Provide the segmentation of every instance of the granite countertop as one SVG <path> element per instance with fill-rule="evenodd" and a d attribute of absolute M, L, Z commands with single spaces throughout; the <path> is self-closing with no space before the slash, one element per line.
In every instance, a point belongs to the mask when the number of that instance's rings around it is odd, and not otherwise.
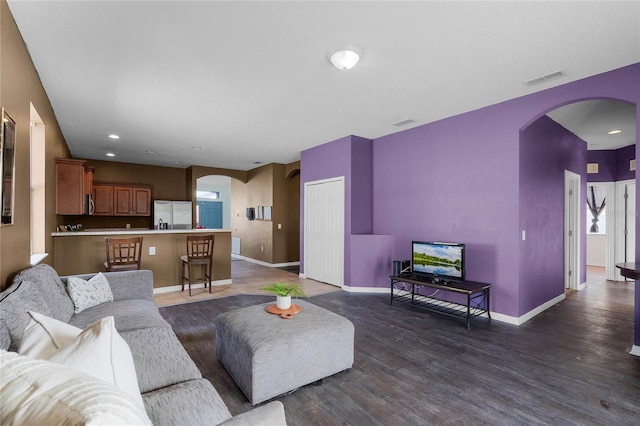
<path fill-rule="evenodd" d="M 107 229 L 89 229 L 82 231 L 52 232 L 50 236 L 57 237 L 95 236 L 124 235 L 168 234 L 202 233 L 211 233 L 232 232 L 228 229 L 192 229 L 170 230 L 164 230 L 133 228 L 109 228 Z"/>

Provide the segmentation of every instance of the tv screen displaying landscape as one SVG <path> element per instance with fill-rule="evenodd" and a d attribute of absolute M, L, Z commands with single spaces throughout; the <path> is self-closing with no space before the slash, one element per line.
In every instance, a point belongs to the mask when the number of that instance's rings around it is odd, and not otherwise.
<path fill-rule="evenodd" d="M 443 277 L 448 277 L 458 279 L 464 279 L 464 244 L 421 242 L 413 242 L 413 272 Z"/>

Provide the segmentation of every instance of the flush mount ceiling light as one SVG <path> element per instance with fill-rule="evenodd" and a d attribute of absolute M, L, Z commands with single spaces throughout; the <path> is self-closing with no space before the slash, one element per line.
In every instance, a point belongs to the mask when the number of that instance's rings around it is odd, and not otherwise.
<path fill-rule="evenodd" d="M 110 134 L 107 136 L 111 139 L 119 139 L 120 137 L 116 134 Z"/>
<path fill-rule="evenodd" d="M 360 58 L 359 54 L 353 50 L 340 50 L 334 52 L 330 54 L 329 59 L 332 64 L 337 68 L 341 70 L 348 70 L 354 67 L 358 62 Z"/>
<path fill-rule="evenodd" d="M 110 152 L 109 152 L 105 154 L 107 155 L 105 156 L 111 157 L 115 157 L 115 154 Z"/>
<path fill-rule="evenodd" d="M 613 135 L 622 133 L 622 130 L 620 129 L 613 129 L 607 132 L 609 135 Z"/>

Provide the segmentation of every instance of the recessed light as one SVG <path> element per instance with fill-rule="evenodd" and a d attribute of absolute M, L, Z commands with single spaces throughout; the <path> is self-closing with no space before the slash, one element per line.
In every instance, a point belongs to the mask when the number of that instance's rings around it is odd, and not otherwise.
<path fill-rule="evenodd" d="M 173 161 L 173 164 L 182 164 L 182 162 L 180 161 Z"/>
<path fill-rule="evenodd" d="M 199 147 L 195 146 L 197 147 L 193 147 L 190 149 L 198 151 L 199 150 L 203 150 L 201 149 L 203 148 Z"/>
<path fill-rule="evenodd" d="M 110 134 L 107 136 L 111 139 L 118 139 L 120 138 L 119 135 L 115 134 Z"/>
<path fill-rule="evenodd" d="M 146 153 L 151 154 L 156 154 L 156 151 L 154 150 L 146 150 Z"/>
<path fill-rule="evenodd" d="M 111 157 L 115 157 L 115 154 L 110 152 L 109 152 L 105 154 L 107 155 L 105 156 Z"/>
<path fill-rule="evenodd" d="M 620 129 L 613 129 L 609 131 L 608 130 L 607 134 L 612 135 L 618 134 L 622 133 L 622 130 Z"/>

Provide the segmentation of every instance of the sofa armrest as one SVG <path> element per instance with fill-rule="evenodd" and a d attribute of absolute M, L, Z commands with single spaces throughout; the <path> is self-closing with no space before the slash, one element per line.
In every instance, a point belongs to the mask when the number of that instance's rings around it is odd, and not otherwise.
<path fill-rule="evenodd" d="M 273 401 L 248 411 L 235 416 L 221 423 L 220 426 L 251 426 L 255 425 L 272 426 L 287 426 L 285 415 L 284 406 L 280 401 Z"/>
<path fill-rule="evenodd" d="M 142 299 L 153 300 L 153 273 L 149 270 L 136 270 L 134 271 L 104 272 L 103 274 L 109 283 L 115 300 Z M 75 276 L 87 280 L 97 274 L 83 274 Z M 61 277 L 65 285 L 68 277 Z"/>

